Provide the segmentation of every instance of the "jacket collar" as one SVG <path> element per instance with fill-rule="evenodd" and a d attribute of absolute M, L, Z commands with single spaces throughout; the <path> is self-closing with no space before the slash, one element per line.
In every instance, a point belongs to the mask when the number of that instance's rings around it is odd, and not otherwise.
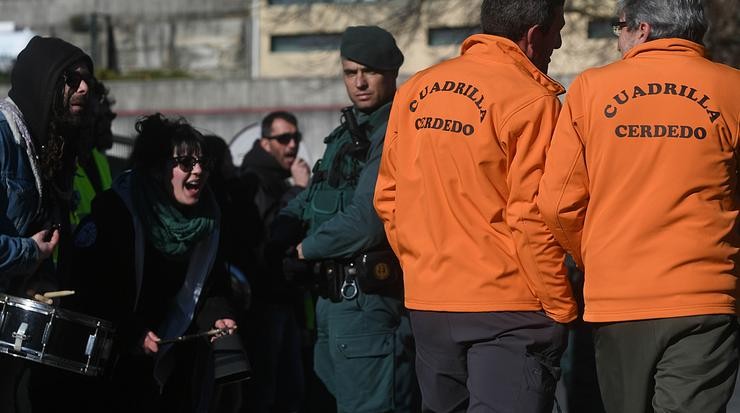
<path fill-rule="evenodd" d="M 354 113 L 359 127 L 364 128 L 369 138 L 377 125 L 382 123 L 387 120 L 390 113 L 392 102 L 392 100 L 376 108 L 373 112 L 367 113 L 357 110 L 357 108 L 353 108 Z M 344 132 L 346 127 L 344 122 L 331 133 L 331 134 L 324 139 L 324 143 L 328 143 L 334 140 Z"/>
<path fill-rule="evenodd" d="M 627 59 L 653 52 L 670 52 L 672 55 L 679 54 L 687 56 L 704 57 L 706 54 L 704 46 L 691 41 L 679 38 L 663 38 L 655 40 L 649 41 L 633 47 L 625 55 L 622 59 Z"/>
<path fill-rule="evenodd" d="M 480 56 L 488 59 L 492 58 L 498 61 L 507 61 L 515 65 L 548 90 L 558 95 L 564 93 L 565 89 L 562 85 L 539 70 L 529 59 L 519 47 L 511 40 L 503 37 L 484 34 L 477 34 L 469 37 L 465 40 L 462 46 L 461 54 L 467 56 Z"/>

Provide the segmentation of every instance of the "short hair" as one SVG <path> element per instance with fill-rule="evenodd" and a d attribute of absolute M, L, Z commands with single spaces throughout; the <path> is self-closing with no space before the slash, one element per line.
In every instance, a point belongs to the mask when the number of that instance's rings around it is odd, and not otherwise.
<path fill-rule="evenodd" d="M 481 6 L 481 28 L 483 33 L 507 38 L 515 42 L 520 40 L 530 28 L 539 25 L 548 30 L 555 17 L 555 11 L 564 6 L 564 0 L 484 0 Z"/>
<path fill-rule="evenodd" d="M 618 0 L 617 14 L 624 17 L 628 29 L 633 30 L 637 28 L 641 22 L 648 23 L 652 29 L 647 41 L 665 38 L 681 38 L 701 44 L 708 27 L 704 11 L 703 0 Z"/>
<path fill-rule="evenodd" d="M 156 173 L 171 159 L 174 153 L 181 155 L 203 154 L 205 147 L 204 137 L 183 118 L 168 119 L 160 113 L 156 113 L 141 118 L 136 122 L 135 129 L 137 133 L 130 161 L 133 168 L 146 174 Z"/>
<path fill-rule="evenodd" d="M 297 128 L 298 124 L 297 118 L 292 113 L 285 111 L 276 111 L 270 113 L 264 117 L 261 123 L 261 137 L 270 137 L 272 125 L 275 119 L 281 119 L 291 124 Z"/>

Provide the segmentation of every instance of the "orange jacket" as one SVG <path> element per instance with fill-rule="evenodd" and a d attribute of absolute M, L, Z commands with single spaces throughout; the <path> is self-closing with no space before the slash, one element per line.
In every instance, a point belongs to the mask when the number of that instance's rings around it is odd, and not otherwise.
<path fill-rule="evenodd" d="M 384 224 L 389 240 L 403 267 L 407 308 L 421 310 L 465 312 L 545 310 L 550 317 L 560 322 L 572 321 L 577 312 L 563 265 L 564 252 L 542 221 L 535 200 L 546 153 L 560 108 L 557 95 L 563 92 L 562 86 L 537 70 L 515 43 L 506 39 L 488 35 L 473 35 L 464 42 L 461 56 L 416 74 L 398 90 L 393 104 L 375 194 L 375 207 Z"/>
<path fill-rule="evenodd" d="M 630 50 L 623 60 L 601 68 L 588 70 L 575 79 L 570 89 L 552 141 L 538 201 L 543 214 L 559 241 L 585 267 L 585 320 L 599 322 L 734 313 L 738 274 L 735 262 L 740 244 L 738 237 L 737 153 L 740 106 L 740 71 L 706 60 L 702 46 L 682 39 L 661 39 L 642 44 Z"/>

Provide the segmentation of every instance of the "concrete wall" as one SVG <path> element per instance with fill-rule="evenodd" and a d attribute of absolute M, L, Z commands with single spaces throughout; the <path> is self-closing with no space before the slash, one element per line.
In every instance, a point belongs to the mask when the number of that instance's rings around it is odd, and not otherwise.
<path fill-rule="evenodd" d="M 148 81 L 115 81 L 105 82 L 116 102 L 113 109 L 119 114 L 113 124 L 114 134 L 122 136 L 133 136 L 136 119 L 141 116 L 159 111 L 168 115 L 185 117 L 192 124 L 205 132 L 217 134 L 229 141 L 246 126 L 260 121 L 262 117 L 271 111 L 280 109 L 294 112 L 298 118 L 300 127 L 304 135 L 305 158 L 313 164 L 324 150 L 323 139 L 339 122 L 339 108 L 350 104 L 341 79 L 282 79 L 253 81 L 249 80 L 170 80 Z M 5 96 L 10 86 L 0 84 L 0 96 Z"/>
<path fill-rule="evenodd" d="M 187 14 L 204 17 L 229 13 L 241 13 L 248 12 L 250 6 L 247 0 L 220 0 L 216 1 L 198 0 L 1 0 L 0 5 L 0 20 L 13 20 L 19 25 L 37 28 L 68 24 L 70 17 L 79 14 L 96 12 L 102 14 L 109 14 L 119 17 L 159 18 Z"/>
<path fill-rule="evenodd" d="M 17 27 L 28 27 L 38 34 L 58 36 L 79 46 L 92 55 L 97 68 L 113 67 L 125 73 L 138 70 L 178 70 L 201 77 L 219 78 L 237 76 L 247 77 L 251 72 L 251 15 L 249 1 L 243 0 L 197 1 L 193 0 L 128 0 L 124 1 L 102 0 L 2 0 L 0 4 L 0 21 L 13 21 Z M 115 61 L 111 61 L 110 56 L 116 56 Z"/>
<path fill-rule="evenodd" d="M 1 0 L 0 5 L 0 20 L 13 20 L 18 27 L 29 27 L 42 35 L 56 35 L 80 46 L 91 54 L 98 68 L 113 67 L 127 73 L 144 70 L 180 71 L 194 77 L 217 79 L 235 78 L 332 77 L 339 75 L 338 51 L 314 51 L 272 52 L 269 44 L 274 35 L 321 33 L 341 33 L 347 25 L 378 24 L 393 32 L 407 57 L 400 73 L 410 75 L 431 65 L 459 54 L 459 45 L 429 46 L 427 37 L 429 28 L 477 26 L 480 0 L 406 0 L 353 4 L 312 3 L 301 5 L 269 5 L 267 0 L 32 0 Z M 554 54 L 550 72 L 562 75 L 577 73 L 588 67 L 605 64 L 618 58 L 615 39 L 590 39 L 586 36 L 588 21 L 595 15 L 608 16 L 612 13 L 614 0 L 575 0 L 572 7 L 581 11 L 568 13 L 568 23 L 563 32 L 563 48 Z M 97 13 L 94 25 L 91 13 Z"/>
<path fill-rule="evenodd" d="M 230 142 L 235 135 L 248 125 L 258 122 L 269 112 L 280 109 L 294 112 L 298 118 L 300 128 L 303 132 L 305 153 L 301 154 L 312 164 L 322 155 L 324 149 L 323 138 L 339 124 L 339 109 L 350 104 L 341 78 L 333 78 L 248 80 L 242 79 L 206 80 L 109 81 L 105 82 L 116 102 L 113 109 L 119 114 L 113 124 L 114 134 L 129 138 L 135 134 L 134 125 L 138 117 L 160 111 L 168 115 L 183 116 L 192 124 L 205 132 L 221 136 Z M 572 76 L 556 78 L 567 86 L 572 81 Z M 6 96 L 9 86 L 0 84 L 0 97 Z"/>

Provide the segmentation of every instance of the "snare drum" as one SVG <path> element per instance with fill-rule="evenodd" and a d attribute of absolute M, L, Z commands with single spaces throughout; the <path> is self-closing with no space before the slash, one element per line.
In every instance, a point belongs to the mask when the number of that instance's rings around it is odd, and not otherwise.
<path fill-rule="evenodd" d="M 33 300 L 0 294 L 0 352 L 90 376 L 97 376 L 102 374 L 111 352 L 114 331 L 111 323 L 101 319 L 59 308 Z"/>

